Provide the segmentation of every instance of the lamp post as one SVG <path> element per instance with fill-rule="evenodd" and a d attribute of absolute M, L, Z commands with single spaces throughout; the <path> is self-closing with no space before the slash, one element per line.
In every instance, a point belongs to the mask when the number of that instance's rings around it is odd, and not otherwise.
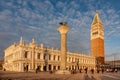
<path fill-rule="evenodd" d="M 76 69 L 79 69 L 79 59 L 76 59 L 75 63 L 76 61 Z"/>
<path fill-rule="evenodd" d="M 98 71 L 98 65 L 99 67 L 98 61 L 98 57 L 96 57 L 96 67 Z"/>
<path fill-rule="evenodd" d="M 115 53 L 114 56 L 114 70 L 116 66 L 115 65 Z"/>

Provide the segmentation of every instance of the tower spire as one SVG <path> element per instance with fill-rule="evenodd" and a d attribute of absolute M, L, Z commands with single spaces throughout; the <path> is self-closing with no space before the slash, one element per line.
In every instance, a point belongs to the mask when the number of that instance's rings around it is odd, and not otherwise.
<path fill-rule="evenodd" d="M 101 23 L 102 24 L 101 20 L 100 19 L 98 11 L 96 11 L 92 24 L 93 25 L 97 23 Z"/>

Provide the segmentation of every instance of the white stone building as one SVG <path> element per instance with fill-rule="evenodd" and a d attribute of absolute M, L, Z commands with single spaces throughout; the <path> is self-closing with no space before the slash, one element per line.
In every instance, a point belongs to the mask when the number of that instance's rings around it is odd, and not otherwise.
<path fill-rule="evenodd" d="M 19 43 L 20 44 L 14 44 L 10 46 L 6 49 L 5 48 L 4 64 L 3 66 L 5 70 L 10 71 L 24 72 L 24 71 L 27 66 L 28 70 L 28 71 L 33 70 L 35 70 L 39 65 L 39 67 L 41 71 L 58 70 L 60 69 L 61 58 L 60 54 L 60 50 L 58 50 L 51 48 L 45 48 L 43 44 L 42 44 L 39 46 L 35 43 L 34 38 L 29 44 L 25 44 L 23 40 L 22 41 L 22 37 Z M 80 68 L 84 69 L 84 68 L 88 67 L 88 69 L 95 68 L 96 64 L 95 66 L 96 61 L 95 63 L 95 57 L 89 56 L 84 54 L 78 53 L 67 52 L 67 64 L 66 69 L 70 70 L 75 69 L 80 69 Z"/>

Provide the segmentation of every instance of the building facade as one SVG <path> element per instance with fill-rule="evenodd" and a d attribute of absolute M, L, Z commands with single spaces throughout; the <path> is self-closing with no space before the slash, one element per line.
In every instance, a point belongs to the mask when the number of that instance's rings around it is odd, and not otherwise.
<path fill-rule="evenodd" d="M 60 50 L 55 49 L 51 48 L 45 48 L 43 44 L 42 44 L 39 46 L 38 46 L 33 39 L 29 44 L 25 44 L 23 40 L 22 41 L 22 37 L 19 43 L 20 44 L 14 44 L 9 47 L 5 50 L 4 62 L 4 66 L 3 66 L 5 70 L 12 71 L 24 72 L 26 67 L 27 67 L 28 71 L 30 71 L 37 68 L 39 65 L 39 69 L 42 71 L 59 70 L 60 68 L 61 58 L 60 54 Z M 95 63 L 95 57 L 89 56 L 84 54 L 78 53 L 67 52 L 67 64 L 66 68 L 67 70 L 78 69 L 82 68 L 83 69 L 87 67 L 89 68 L 87 69 L 95 68 L 96 64 L 95 66 L 96 61 Z M 35 47 L 34 50 L 34 51 L 33 50 L 33 42 Z M 33 59 L 33 51 L 34 52 L 34 60 Z M 35 68 L 32 67 L 34 66 Z"/>
<path fill-rule="evenodd" d="M 97 63 L 97 64 L 101 65 L 104 64 L 104 31 L 102 23 L 99 16 L 98 12 L 97 11 L 94 17 L 93 21 L 91 25 L 91 56 L 92 56 L 96 57 Z"/>
<path fill-rule="evenodd" d="M 112 68 L 115 69 L 119 69 L 120 71 L 120 60 L 114 60 L 112 61 L 105 61 L 105 68 L 108 69 Z"/>

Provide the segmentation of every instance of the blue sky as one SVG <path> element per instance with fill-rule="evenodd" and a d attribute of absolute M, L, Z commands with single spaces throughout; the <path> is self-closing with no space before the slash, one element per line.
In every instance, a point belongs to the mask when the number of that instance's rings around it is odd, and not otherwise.
<path fill-rule="evenodd" d="M 116 59 L 120 59 L 120 33 L 120 7 L 119 5 L 120 1 L 118 0 L 0 0 L 0 53 L 0 59 L 4 59 L 3 58 L 4 55 L 3 50 L 15 42 L 18 43 L 20 39 L 21 35 L 26 43 L 30 43 L 32 38 L 35 38 L 36 43 L 40 44 L 42 43 L 46 46 L 51 48 L 60 49 L 60 36 L 57 30 L 55 29 L 59 26 L 59 22 L 63 22 L 66 21 L 68 25 L 71 29 L 68 33 L 67 38 L 68 36 L 67 43 L 68 51 L 73 52 L 81 52 L 86 54 L 90 54 L 90 30 L 92 21 L 96 11 L 96 9 L 99 13 L 100 18 L 103 24 L 104 29 L 105 33 L 105 55 L 106 55 L 110 55 L 105 58 L 108 60 L 111 59 L 112 61 L 113 57 L 114 56 L 109 56 L 112 54 L 116 54 L 115 60 Z"/>

